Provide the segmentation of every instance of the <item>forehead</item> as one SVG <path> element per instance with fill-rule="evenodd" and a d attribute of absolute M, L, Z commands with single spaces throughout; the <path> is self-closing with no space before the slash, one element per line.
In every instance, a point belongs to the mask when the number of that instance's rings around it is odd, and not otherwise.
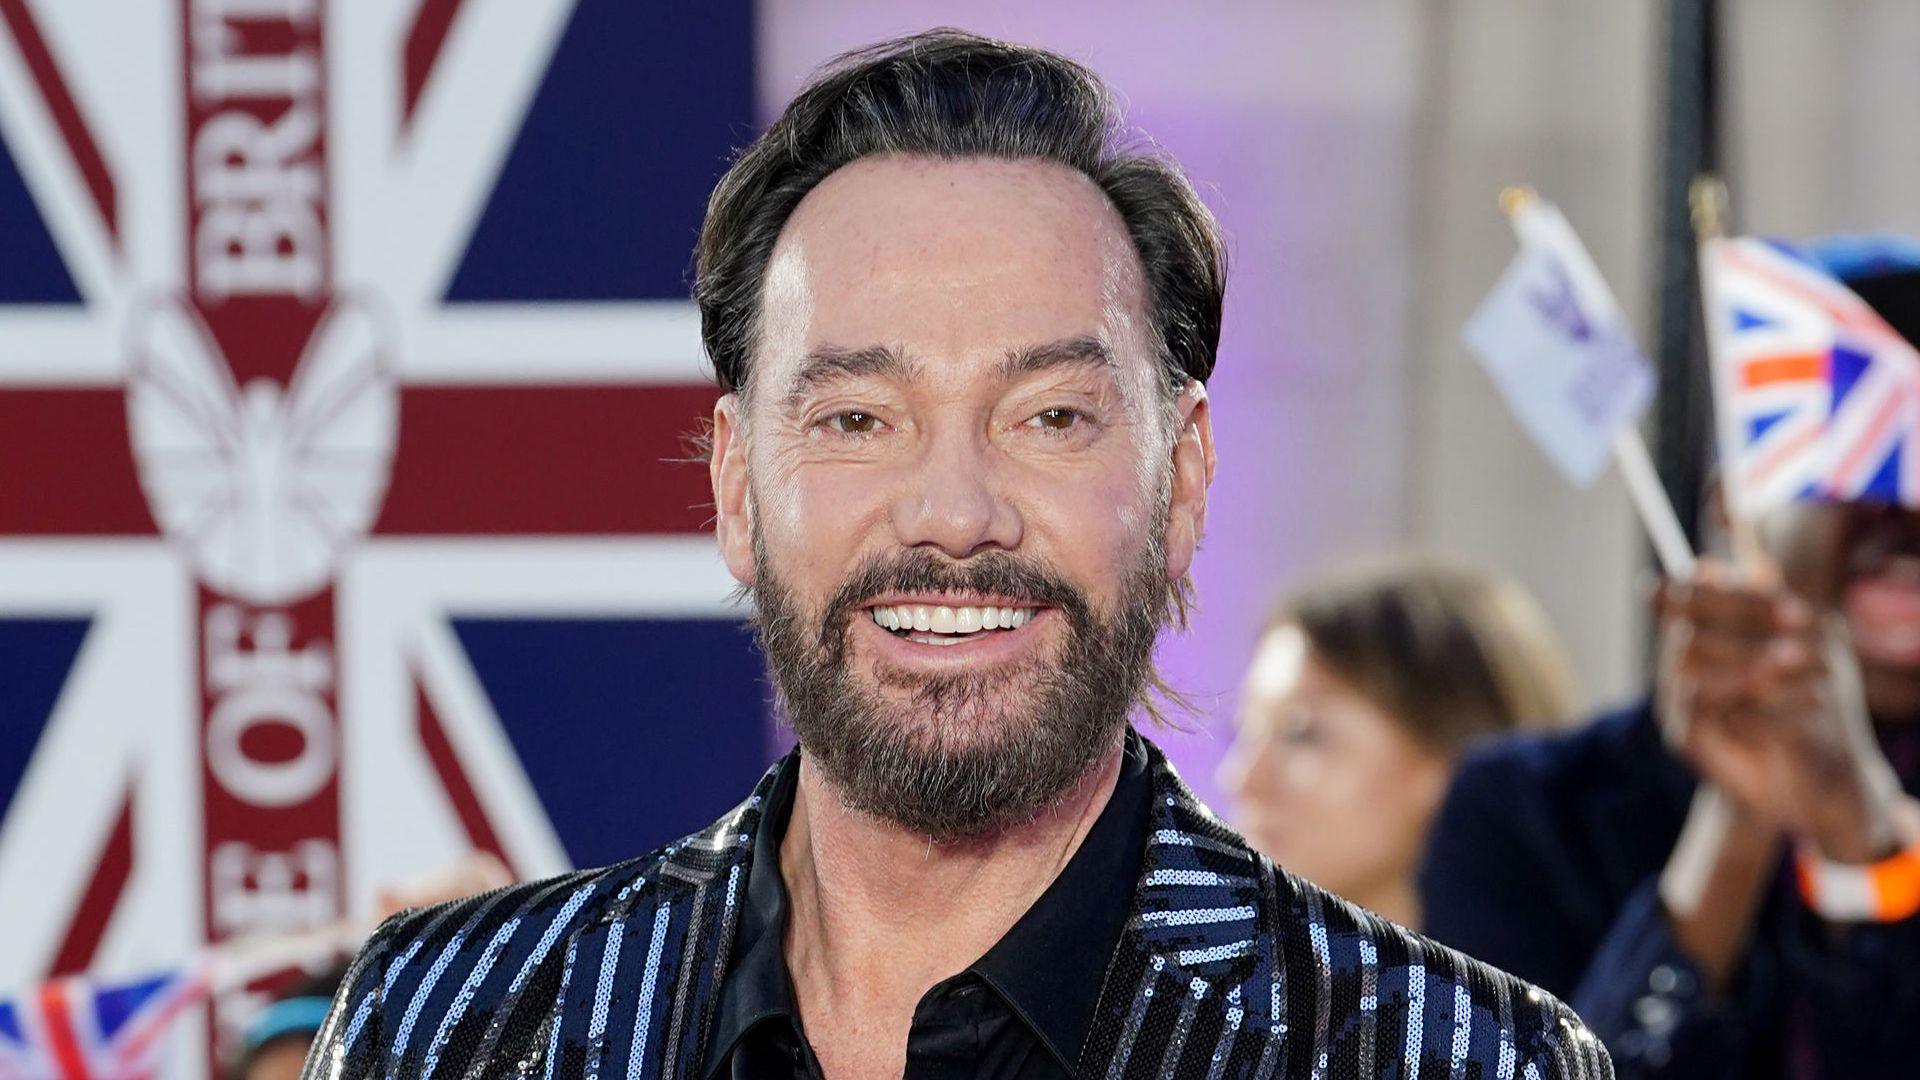
<path fill-rule="evenodd" d="M 808 349 L 884 346 L 936 361 L 1001 356 L 1009 349 L 1087 335 L 1104 341 L 1123 363 L 1143 364 L 1144 290 L 1138 257 L 1116 210 L 1095 183 L 1080 172 L 1051 162 L 984 159 L 943 160 L 898 155 L 858 160 L 829 176 L 797 206 L 774 249 L 765 284 L 759 368 L 791 367 Z"/>
<path fill-rule="evenodd" d="M 1288 623 L 1276 627 L 1262 637 L 1247 671 L 1245 691 L 1250 698 L 1275 699 L 1286 697 L 1300 687 L 1307 674 L 1310 649 L 1307 637 L 1296 624 Z"/>

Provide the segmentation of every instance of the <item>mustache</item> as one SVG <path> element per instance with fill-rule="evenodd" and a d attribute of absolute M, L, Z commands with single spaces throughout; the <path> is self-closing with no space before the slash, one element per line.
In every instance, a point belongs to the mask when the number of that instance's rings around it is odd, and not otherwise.
<path fill-rule="evenodd" d="M 878 596 L 894 592 L 974 592 L 995 595 L 1037 606 L 1050 606 L 1061 610 L 1073 625 L 1084 625 L 1092 610 L 1084 594 L 1042 563 L 1006 552 L 989 551 L 958 562 L 919 548 L 892 553 L 877 554 L 864 560 L 837 591 L 825 610 L 827 626 L 841 625 L 852 612 Z"/>

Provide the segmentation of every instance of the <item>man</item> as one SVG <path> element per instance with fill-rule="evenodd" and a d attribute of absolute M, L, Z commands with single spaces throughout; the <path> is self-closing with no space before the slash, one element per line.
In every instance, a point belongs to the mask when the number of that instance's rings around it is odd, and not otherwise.
<path fill-rule="evenodd" d="M 1044 51 L 941 31 L 852 54 L 805 90 L 733 166 L 714 193 L 699 246 L 696 288 L 707 346 L 725 393 L 712 416 L 711 461 L 718 541 L 729 568 L 756 601 L 756 627 L 798 744 L 735 812 L 705 831 L 636 860 L 399 918 L 369 942 L 309 1065 L 309 1076 L 933 1077 L 1482 1075 L 1607 1076 L 1598 1042 L 1554 999 L 1332 899 L 1261 860 L 1196 801 L 1127 718 L 1146 699 L 1157 632 L 1181 613 L 1215 463 L 1206 393 L 1218 336 L 1225 263 L 1216 225 L 1174 166 L 1125 146 L 1105 90 L 1086 69 Z"/>
<path fill-rule="evenodd" d="M 1655 699 L 1567 735 L 1529 739 L 1491 749 L 1462 766 L 1434 831 L 1422 884 L 1428 933 L 1569 996 L 1611 1048 L 1622 1077 L 1875 1077 L 1912 1075 L 1920 1008 L 1920 802 L 1920 696 L 1920 514 L 1899 507 L 1802 504 L 1773 512 L 1760 524 L 1772 564 L 1753 576 L 1710 561 L 1693 585 L 1667 585 L 1658 598 L 1661 662 Z M 1920 271 L 1875 267 L 1848 282 L 1911 340 L 1920 320 Z"/>

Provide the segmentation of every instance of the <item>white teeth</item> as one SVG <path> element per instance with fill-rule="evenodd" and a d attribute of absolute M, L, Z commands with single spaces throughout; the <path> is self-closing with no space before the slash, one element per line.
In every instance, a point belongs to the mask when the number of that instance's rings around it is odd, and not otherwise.
<path fill-rule="evenodd" d="M 1014 629 L 1024 626 L 1032 617 L 1034 609 L 990 606 L 892 605 L 870 608 L 875 623 L 889 630 L 941 634 L 953 639 L 985 630 Z"/>

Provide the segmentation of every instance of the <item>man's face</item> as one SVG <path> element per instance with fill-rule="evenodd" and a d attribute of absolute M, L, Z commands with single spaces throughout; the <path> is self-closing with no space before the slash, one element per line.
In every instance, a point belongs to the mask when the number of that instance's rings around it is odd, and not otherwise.
<path fill-rule="evenodd" d="M 1139 261 L 1116 210 L 1080 173 L 1044 162 L 867 158 L 837 171 L 807 196 L 787 223 L 769 264 L 750 386 L 716 408 L 714 475 L 719 536 L 732 573 L 756 593 L 763 637 L 802 744 L 853 804 L 934 834 L 967 835 L 1036 811 L 1110 749 L 1143 682 L 1169 588 L 1190 566 L 1212 463 L 1203 390 L 1169 393 L 1154 349 Z"/>

